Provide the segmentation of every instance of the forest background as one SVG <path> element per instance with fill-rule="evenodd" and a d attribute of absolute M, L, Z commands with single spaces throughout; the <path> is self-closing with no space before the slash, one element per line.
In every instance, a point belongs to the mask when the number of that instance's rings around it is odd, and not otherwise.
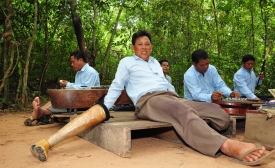
<path fill-rule="evenodd" d="M 258 95 L 268 95 L 268 89 L 275 87 L 274 81 L 275 77 L 274 68 L 274 51 L 273 47 L 275 35 L 275 0 L 203 0 L 197 1 L 191 0 L 56 0 L 8 0 L 0 2 L 0 30 L 2 34 L 0 41 L 0 104 L 20 109 L 27 108 L 30 101 L 36 96 L 47 99 L 47 88 L 59 88 L 58 80 L 63 79 L 74 81 L 75 72 L 70 65 L 70 53 L 77 49 L 84 50 L 89 57 L 89 63 L 100 73 L 101 85 L 109 85 L 114 78 L 118 63 L 124 57 L 134 55 L 130 49 L 132 34 L 140 29 L 147 29 L 152 35 L 153 51 L 151 55 L 157 59 L 168 59 L 170 66 L 170 74 L 177 92 L 181 96 L 183 96 L 183 74 L 191 65 L 191 53 L 198 48 L 203 48 L 209 53 L 211 62 L 217 68 L 219 73 L 230 88 L 233 88 L 233 75 L 241 66 L 241 57 L 246 54 L 253 54 L 256 58 L 256 64 L 254 70 L 256 74 L 262 71 L 266 74 L 262 85 L 255 90 Z"/>

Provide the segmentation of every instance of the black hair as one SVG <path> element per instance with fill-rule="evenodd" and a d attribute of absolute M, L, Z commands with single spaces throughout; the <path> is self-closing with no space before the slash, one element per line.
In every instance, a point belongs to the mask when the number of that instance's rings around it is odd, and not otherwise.
<path fill-rule="evenodd" d="M 255 59 L 253 55 L 249 54 L 245 55 L 244 55 L 242 59 L 242 62 L 245 63 L 250 60 L 254 61 L 255 63 Z"/>
<path fill-rule="evenodd" d="M 139 31 L 133 34 L 132 39 L 132 45 L 135 45 L 136 39 L 143 36 L 147 36 L 152 44 L 151 36 L 150 33 L 145 30 L 139 30 Z"/>
<path fill-rule="evenodd" d="M 163 61 L 164 62 L 170 63 L 165 59 L 159 61 L 160 65 L 162 65 Z"/>
<path fill-rule="evenodd" d="M 78 59 L 82 58 L 84 62 L 87 62 L 87 60 L 86 56 L 84 52 L 80 50 L 77 50 L 73 52 L 69 55 L 71 56 L 69 57 L 74 56 L 75 59 L 80 60 Z"/>
<path fill-rule="evenodd" d="M 197 63 L 199 63 L 200 60 L 204 60 L 208 58 L 209 58 L 208 53 L 203 49 L 199 49 L 195 50 L 192 54 L 192 62 Z"/>

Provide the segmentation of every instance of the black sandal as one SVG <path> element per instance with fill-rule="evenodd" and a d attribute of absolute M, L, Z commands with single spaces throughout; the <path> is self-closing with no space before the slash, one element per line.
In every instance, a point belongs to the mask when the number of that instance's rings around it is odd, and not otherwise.
<path fill-rule="evenodd" d="M 33 122 L 36 121 L 31 117 L 29 118 L 28 118 L 24 121 L 24 125 L 27 126 L 33 126 Z"/>
<path fill-rule="evenodd" d="M 28 118 L 24 121 L 24 125 L 29 126 L 36 126 L 50 124 L 54 123 L 54 119 L 53 119 L 52 115 L 46 115 L 44 116 L 43 116 L 37 119 L 33 119 L 32 117 Z"/>
<path fill-rule="evenodd" d="M 38 126 L 39 125 L 43 125 L 50 124 L 54 123 L 54 120 L 52 115 L 45 115 L 37 119 L 37 121 L 35 125 Z"/>

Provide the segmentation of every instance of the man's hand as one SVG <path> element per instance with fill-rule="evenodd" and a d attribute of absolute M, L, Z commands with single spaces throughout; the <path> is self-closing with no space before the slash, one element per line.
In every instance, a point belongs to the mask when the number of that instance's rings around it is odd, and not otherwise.
<path fill-rule="evenodd" d="M 240 93 L 235 91 L 234 91 L 230 93 L 230 97 L 233 98 L 240 98 Z"/>
<path fill-rule="evenodd" d="M 60 86 L 62 87 L 66 87 L 66 84 L 69 82 L 66 80 L 60 80 Z"/>
<path fill-rule="evenodd" d="M 259 76 L 260 80 L 263 80 L 264 76 L 265 75 L 261 72 L 260 71 Z"/>
<path fill-rule="evenodd" d="M 257 100 L 262 100 L 260 98 L 256 97 L 256 98 L 253 99 Z"/>
<path fill-rule="evenodd" d="M 219 101 L 223 98 L 222 97 L 223 92 L 220 92 L 214 91 L 211 96 L 212 101 Z"/>

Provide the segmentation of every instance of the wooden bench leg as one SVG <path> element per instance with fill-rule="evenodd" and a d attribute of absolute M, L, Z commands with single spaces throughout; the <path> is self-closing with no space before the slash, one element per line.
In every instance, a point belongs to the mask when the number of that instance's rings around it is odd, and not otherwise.
<path fill-rule="evenodd" d="M 236 118 L 230 117 L 230 124 L 228 128 L 225 132 L 221 133 L 223 135 L 229 138 L 232 138 L 236 136 Z"/>
<path fill-rule="evenodd" d="M 99 124 L 98 126 L 89 129 L 78 135 L 84 139 L 89 141 L 96 145 L 114 153 L 122 157 L 130 157 L 131 155 L 131 130 L 121 127 L 115 127 L 111 125 L 102 123 L 104 124 Z"/>

